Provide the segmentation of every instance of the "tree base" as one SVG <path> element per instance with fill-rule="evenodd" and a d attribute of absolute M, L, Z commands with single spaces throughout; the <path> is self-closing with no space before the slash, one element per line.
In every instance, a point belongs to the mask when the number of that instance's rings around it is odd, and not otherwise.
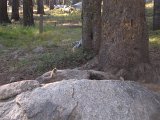
<path fill-rule="evenodd" d="M 125 80 L 131 80 L 143 83 L 160 83 L 160 77 L 157 70 L 154 68 L 153 67 L 151 64 L 145 63 L 140 63 L 142 64 L 138 64 L 137 66 L 129 68 L 130 69 L 125 69 L 111 68 L 110 66 L 110 69 L 104 71 L 109 72 L 110 72 L 116 76 L 120 78 L 123 78 Z"/>
<path fill-rule="evenodd" d="M 98 58 L 96 57 L 94 58 L 81 67 L 77 69 L 89 70 L 92 69 L 102 71 L 113 74 L 113 75 L 122 80 L 122 79 L 127 80 L 131 80 L 143 83 L 160 83 L 160 74 L 159 76 L 158 71 L 157 69 L 153 67 L 153 65 L 146 63 L 142 63 L 137 65 L 137 66 L 127 69 L 121 69 L 113 67 L 109 67 L 106 69 L 100 68 L 99 65 L 100 63 L 98 62 Z"/>

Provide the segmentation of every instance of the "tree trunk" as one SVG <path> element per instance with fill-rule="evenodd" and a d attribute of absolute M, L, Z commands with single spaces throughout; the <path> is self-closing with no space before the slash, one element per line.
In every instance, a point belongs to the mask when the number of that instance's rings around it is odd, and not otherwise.
<path fill-rule="evenodd" d="M 54 5 L 56 5 L 56 0 L 50 0 L 49 7 L 50 5 L 50 10 L 54 9 Z"/>
<path fill-rule="evenodd" d="M 92 50 L 96 52 L 94 53 L 98 53 L 100 45 L 101 33 L 101 0 L 94 1 L 92 0 L 85 0 L 84 2 L 83 0 L 82 7 L 83 7 L 82 12 L 82 25 L 83 23 L 82 30 L 82 45 L 84 50 L 88 50 L 90 51 Z"/>
<path fill-rule="evenodd" d="M 39 32 L 40 34 L 43 33 L 43 14 L 40 14 L 39 25 Z"/>
<path fill-rule="evenodd" d="M 146 23 L 145 16 L 145 11 L 144 13 L 145 5 L 144 0 L 104 0 L 103 3 L 102 27 L 102 38 L 100 51 L 99 56 L 99 63 L 100 69 L 105 71 L 109 71 L 128 80 L 154 80 L 153 75 L 154 73 L 151 66 L 150 67 L 149 54 L 149 39 L 147 33 Z"/>
<path fill-rule="evenodd" d="M 11 23 L 8 16 L 7 9 L 7 0 L 0 0 L 0 24 L 5 23 Z"/>
<path fill-rule="evenodd" d="M 44 9 L 43 0 L 37 0 L 37 14 L 44 14 Z"/>
<path fill-rule="evenodd" d="M 160 0 L 154 0 L 154 9 L 153 22 L 153 30 L 160 30 Z"/>
<path fill-rule="evenodd" d="M 93 1 L 93 7 L 94 5 L 93 10 L 93 23 L 92 21 L 93 25 L 92 23 L 93 38 L 92 47 L 93 45 L 93 49 L 97 55 L 98 53 L 100 48 L 101 36 L 101 6 L 102 0 L 97 0 Z"/>
<path fill-rule="evenodd" d="M 18 21 L 20 19 L 19 14 L 19 0 L 13 0 L 12 5 L 12 12 L 11 19 L 15 19 L 13 20 Z"/>
<path fill-rule="evenodd" d="M 30 26 L 34 25 L 33 11 L 33 5 L 32 0 L 23 0 L 23 25 L 26 26 Z"/>
<path fill-rule="evenodd" d="M 49 1 L 51 0 L 45 0 L 45 5 L 49 6 Z"/>

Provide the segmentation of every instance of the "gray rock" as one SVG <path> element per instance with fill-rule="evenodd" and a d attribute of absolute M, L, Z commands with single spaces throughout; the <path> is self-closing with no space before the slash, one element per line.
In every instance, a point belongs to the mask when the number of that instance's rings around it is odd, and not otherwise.
<path fill-rule="evenodd" d="M 38 46 L 40 47 L 37 47 L 34 49 L 33 50 L 34 53 L 40 53 L 44 52 L 44 48 L 42 46 Z"/>
<path fill-rule="evenodd" d="M 1 86 L 0 87 L 0 100 L 2 100 L 10 98 L 15 96 L 19 94 L 28 90 L 32 90 L 32 89 L 40 86 L 39 82 L 34 80 L 25 80 L 27 81 L 16 82 L 8 84 Z"/>
<path fill-rule="evenodd" d="M 73 79 L 81 80 L 82 79 L 98 80 L 102 80 L 111 79 L 115 80 L 119 79 L 119 78 L 109 73 L 101 72 L 102 71 L 89 70 L 85 70 L 69 69 L 66 69 L 62 70 L 56 70 L 55 72 L 49 71 L 40 76 L 41 77 L 39 77 L 35 79 L 41 83 L 50 83 L 58 81 Z"/>
<path fill-rule="evenodd" d="M 71 6 L 74 8 L 78 10 L 82 10 L 82 2 L 79 2 L 73 5 Z"/>
<path fill-rule="evenodd" d="M 4 49 L 5 48 L 1 43 L 0 45 L 0 49 Z"/>
<path fill-rule="evenodd" d="M 0 102 L 0 116 L 1 120 L 160 120 L 160 96 L 146 89 L 134 82 L 117 81 L 105 80 L 101 81 L 81 80 L 67 80 L 58 82 L 47 84 L 42 87 L 37 88 L 32 91 L 28 91 L 21 94 L 17 96 L 15 100 L 7 102 Z M 7 105 L 8 109 L 4 109 Z"/>

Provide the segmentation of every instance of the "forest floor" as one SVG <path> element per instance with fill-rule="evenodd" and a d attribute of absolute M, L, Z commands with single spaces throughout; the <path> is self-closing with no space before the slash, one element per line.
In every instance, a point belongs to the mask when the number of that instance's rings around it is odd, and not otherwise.
<path fill-rule="evenodd" d="M 73 68 L 78 67 L 85 63 L 89 60 L 93 58 L 94 54 L 90 53 L 83 53 L 81 49 L 74 51 L 72 49 L 74 41 L 79 41 L 81 38 L 81 17 L 80 12 L 76 11 L 72 13 L 66 13 L 60 10 L 55 10 L 49 11 L 46 9 L 44 17 L 44 32 L 41 34 L 39 34 L 39 26 L 38 28 L 39 20 L 39 16 L 36 14 L 34 14 L 35 22 L 35 27 L 23 27 L 21 22 L 15 22 L 9 25 L 0 26 L 0 85 L 9 83 L 11 79 L 12 80 L 16 79 L 14 80 L 20 81 L 18 80 L 34 79 L 43 73 L 52 69 L 55 67 L 58 69 Z M 152 31 L 152 26 L 153 4 L 151 3 L 146 5 L 146 15 L 148 24 L 150 44 L 150 55 L 151 63 L 156 67 L 160 68 L 160 31 Z M 160 91 L 160 86 L 153 84 L 144 84 L 148 87 L 156 91 Z"/>
<path fill-rule="evenodd" d="M 46 9 L 44 17 L 44 32 L 39 35 L 39 15 L 34 14 L 35 22 L 35 27 L 23 27 L 21 21 L 12 23 L 8 25 L 0 26 L 0 80 L 0 85 L 4 84 L 9 83 L 9 81 L 14 79 L 18 81 L 26 79 L 34 79 L 43 73 L 47 71 L 51 70 L 56 67 L 57 69 L 74 68 L 79 66 L 85 63 L 93 57 L 93 55 L 89 53 L 83 53 L 81 49 L 73 51 L 73 47 L 75 42 L 81 40 L 81 13 L 77 11 L 70 13 L 63 12 L 62 10 L 55 10 L 49 11 Z"/>

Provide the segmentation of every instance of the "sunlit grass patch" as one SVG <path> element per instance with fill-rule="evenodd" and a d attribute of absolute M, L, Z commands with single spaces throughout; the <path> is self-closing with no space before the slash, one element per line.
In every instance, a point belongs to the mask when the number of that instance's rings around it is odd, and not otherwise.
<path fill-rule="evenodd" d="M 160 30 L 156 31 L 152 31 L 151 30 L 149 39 L 151 44 L 152 45 L 159 46 L 160 48 Z"/>
<path fill-rule="evenodd" d="M 80 21 L 81 19 L 81 12 L 76 10 L 72 11 L 74 12 L 69 13 L 62 11 L 64 10 L 58 9 L 53 9 L 55 10 L 51 10 L 50 13 L 53 19 L 58 20 L 62 20 L 60 21 L 65 20 L 63 21 L 68 20 L 75 20 Z"/>
<path fill-rule="evenodd" d="M 160 47 L 160 31 L 153 31 L 153 2 L 149 2 L 151 3 L 146 3 L 146 18 L 149 32 L 149 36 L 150 46 L 155 46 Z"/>
<path fill-rule="evenodd" d="M 33 35 L 34 37 L 37 33 L 38 35 L 38 29 L 34 27 L 24 27 L 20 25 L 15 24 L 17 25 L 11 24 L 13 25 L 0 26 L 0 44 L 2 44 L 6 47 L 10 48 L 11 47 L 26 47 L 32 42 L 33 38 Z"/>
<path fill-rule="evenodd" d="M 150 2 L 146 3 L 145 7 L 148 8 L 153 8 L 153 4 L 154 6 L 153 2 Z"/>
<path fill-rule="evenodd" d="M 0 26 L 0 44 L 4 45 L 6 47 L 11 48 L 9 47 L 25 48 L 30 47 L 30 48 L 41 45 L 45 45 L 44 46 L 51 43 L 56 44 L 61 44 L 62 41 L 66 40 L 70 40 L 70 42 L 72 42 L 81 38 L 81 29 L 79 28 L 71 28 L 73 29 L 66 27 L 57 27 L 49 26 L 44 26 L 44 32 L 41 34 L 39 34 L 38 28 L 37 24 L 35 27 L 24 27 L 20 25 L 9 25 L 5 26 Z"/>

